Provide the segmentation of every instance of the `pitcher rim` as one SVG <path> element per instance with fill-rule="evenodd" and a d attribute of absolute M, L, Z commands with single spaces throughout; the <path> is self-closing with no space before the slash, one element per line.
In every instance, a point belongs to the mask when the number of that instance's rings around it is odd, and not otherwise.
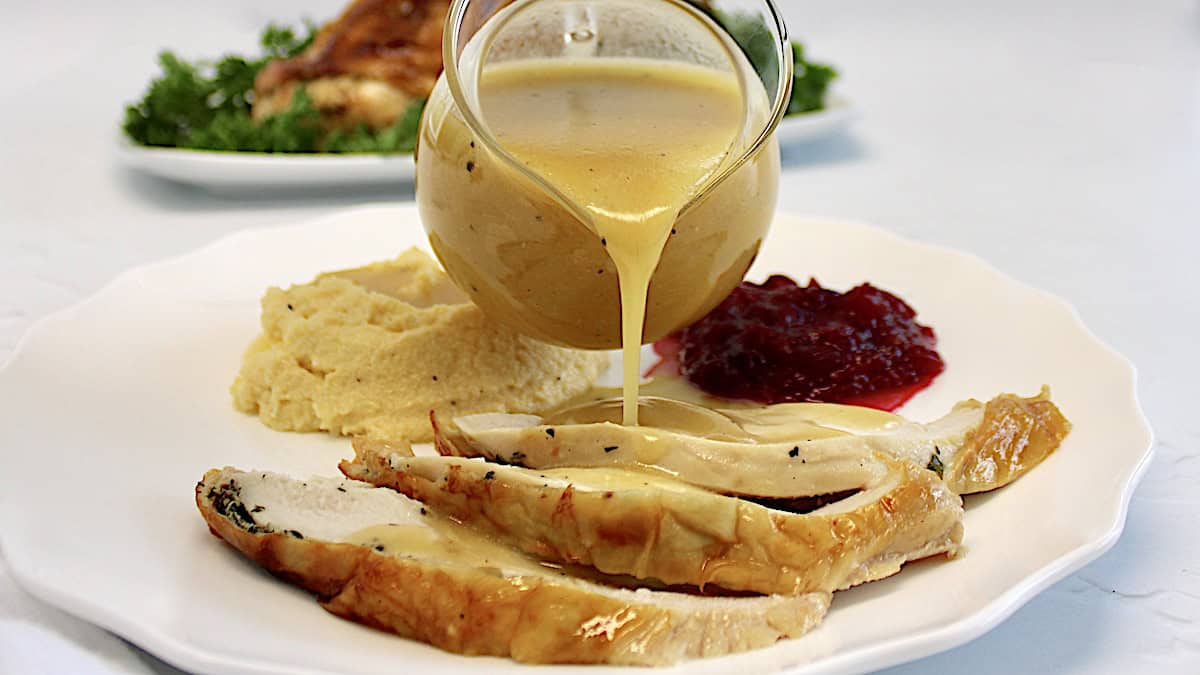
<path fill-rule="evenodd" d="M 452 0 L 443 29 L 442 47 L 443 69 L 449 93 L 469 129 L 494 153 L 538 186 L 594 230 L 591 217 L 571 199 L 537 173 L 531 170 L 505 149 L 478 117 L 466 98 L 459 62 L 460 48 L 467 47 L 458 40 L 468 5 L 481 0 Z M 754 157 L 763 149 L 786 114 L 791 95 L 794 73 L 794 63 L 788 31 L 781 12 L 773 0 L 761 0 L 767 11 L 768 28 L 778 35 L 777 57 L 779 65 L 778 81 L 772 96 L 771 111 L 755 139 L 734 162 L 728 163 L 706 181 L 704 185 L 679 211 L 681 215 Z M 718 28 L 721 38 L 740 51 L 740 47 L 725 27 L 687 0 L 663 0 L 692 13 L 704 22 Z M 515 0 L 484 20 L 489 22 L 501 13 L 515 6 L 540 0 Z"/>

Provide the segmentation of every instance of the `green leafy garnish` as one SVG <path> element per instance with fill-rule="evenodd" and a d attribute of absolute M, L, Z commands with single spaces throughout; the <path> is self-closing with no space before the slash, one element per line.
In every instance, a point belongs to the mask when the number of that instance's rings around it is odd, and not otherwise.
<path fill-rule="evenodd" d="M 714 9 L 709 10 L 715 20 L 725 28 L 742 49 L 759 77 L 770 91 L 774 89 L 778 74 L 773 36 L 760 17 L 743 13 L 727 13 Z M 826 102 L 825 98 L 830 84 L 837 76 L 837 71 L 830 65 L 807 61 L 801 43 L 791 42 L 794 69 L 792 93 L 785 115 L 792 115 L 824 109 Z"/>
<path fill-rule="evenodd" d="M 389 128 L 374 132 L 364 125 L 351 130 L 334 130 L 325 138 L 323 151 L 349 153 L 360 152 L 397 153 L 412 153 L 415 148 L 419 124 L 424 105 L 424 100 L 419 100 L 409 106 Z"/>
<path fill-rule="evenodd" d="M 266 61 L 278 58 L 289 58 L 297 55 L 311 45 L 319 28 L 311 22 L 306 22 L 306 34 L 300 38 L 291 27 L 268 24 L 260 38 L 260 44 L 264 53 L 261 60 L 264 65 Z"/>
<path fill-rule="evenodd" d="M 742 49 L 748 60 L 769 91 L 775 88 L 778 75 L 778 68 L 775 57 L 774 37 L 762 19 L 755 15 L 743 13 L 728 13 L 712 8 L 713 18 L 722 26 Z"/>
<path fill-rule="evenodd" d="M 270 60 L 295 56 L 311 44 L 317 29 L 310 23 L 302 36 L 291 28 L 269 25 L 260 38 L 262 53 L 256 60 L 230 54 L 215 62 L 187 62 L 168 50 L 159 55 L 162 74 L 152 81 L 141 101 L 126 108 L 123 130 L 130 139 L 141 145 L 223 151 L 302 153 L 324 152 L 339 153 L 409 153 L 414 149 L 418 124 L 424 101 L 416 101 L 388 128 L 375 132 L 364 124 L 352 129 L 327 132 L 321 127 L 321 116 L 302 87 L 297 87 L 287 110 L 259 121 L 251 119 L 254 79 Z"/>
<path fill-rule="evenodd" d="M 791 115 L 820 110 L 825 107 L 825 98 L 830 84 L 837 76 L 837 70 L 829 65 L 805 60 L 802 45 L 794 41 L 791 43 L 794 60 L 793 86 L 786 115 Z"/>

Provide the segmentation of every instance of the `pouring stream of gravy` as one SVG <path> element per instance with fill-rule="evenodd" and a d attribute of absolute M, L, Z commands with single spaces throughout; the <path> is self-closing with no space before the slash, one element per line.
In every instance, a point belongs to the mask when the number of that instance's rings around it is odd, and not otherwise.
<path fill-rule="evenodd" d="M 640 356 L 649 284 L 679 213 L 721 166 L 741 132 L 746 108 L 737 77 L 732 73 L 680 62 L 617 58 L 598 59 L 525 60 L 488 66 L 480 83 L 481 104 L 493 133 L 513 156 L 550 182 L 591 217 L 591 224 L 617 269 L 620 293 L 623 361 L 623 424 L 637 426 Z"/>

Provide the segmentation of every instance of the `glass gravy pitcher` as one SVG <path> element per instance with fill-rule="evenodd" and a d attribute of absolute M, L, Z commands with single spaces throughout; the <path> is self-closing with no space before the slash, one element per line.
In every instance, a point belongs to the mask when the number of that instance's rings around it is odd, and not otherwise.
<path fill-rule="evenodd" d="M 603 226 L 631 222 L 629 231 L 663 230 L 664 242 L 649 236 L 631 246 L 659 250 L 646 275 L 644 327 L 629 334 L 635 347 L 659 338 L 702 317 L 736 286 L 753 260 L 773 215 L 779 171 L 778 149 L 771 134 L 786 109 L 792 78 L 791 53 L 782 20 L 770 0 L 715 4 L 663 0 L 453 0 L 443 38 L 445 70 L 431 94 L 422 121 L 417 152 L 416 197 L 433 249 L 450 275 L 489 316 L 537 339 L 580 348 L 609 349 L 622 346 L 622 295 L 618 267 Z M 762 26 L 758 72 L 715 18 L 735 14 Z M 640 201 L 639 193 L 672 190 L 677 200 Z M 656 210 L 674 213 L 652 217 L 654 228 L 638 226 Z M 664 158 L 658 163 L 642 161 L 654 152 Z M 593 182 L 584 171 L 600 172 Z"/>

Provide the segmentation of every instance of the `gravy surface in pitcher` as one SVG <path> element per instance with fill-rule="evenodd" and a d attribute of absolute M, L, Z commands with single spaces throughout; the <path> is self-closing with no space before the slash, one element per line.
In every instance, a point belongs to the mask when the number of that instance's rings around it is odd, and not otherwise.
<path fill-rule="evenodd" d="M 718 170 L 739 138 L 747 109 L 735 74 L 685 63 L 619 58 L 569 60 L 525 60 L 488 66 L 480 80 L 480 102 L 487 124 L 506 151 L 543 178 L 584 211 L 617 271 L 621 310 L 621 340 L 624 363 L 624 424 L 637 425 L 640 356 L 649 284 L 681 210 Z"/>

